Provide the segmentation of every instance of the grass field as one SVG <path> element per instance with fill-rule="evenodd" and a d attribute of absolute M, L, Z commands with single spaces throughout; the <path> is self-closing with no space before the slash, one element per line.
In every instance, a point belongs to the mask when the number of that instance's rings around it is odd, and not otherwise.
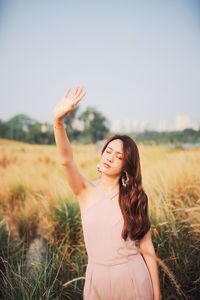
<path fill-rule="evenodd" d="M 79 206 L 67 184 L 61 165 L 59 164 L 56 146 L 48 145 L 33 145 L 7 140 L 0 140 L 0 253 L 1 286 L 0 299 L 82 299 L 82 292 L 87 258 L 83 240 Z M 200 166 L 200 148 L 192 149 L 172 149 L 161 146 L 148 146 L 138 145 L 140 153 L 143 182 L 143 186 L 148 196 L 151 221 L 152 225 L 152 237 L 157 255 L 160 259 L 159 268 L 162 295 L 164 299 L 192 299 L 197 300 L 200 294 Z M 101 155 L 96 149 L 95 145 L 79 145 L 73 144 L 74 158 L 83 174 L 90 179 L 97 179 L 99 175 L 95 168 Z M 35 254 L 35 248 L 40 249 L 39 254 L 34 256 L 31 252 Z"/>

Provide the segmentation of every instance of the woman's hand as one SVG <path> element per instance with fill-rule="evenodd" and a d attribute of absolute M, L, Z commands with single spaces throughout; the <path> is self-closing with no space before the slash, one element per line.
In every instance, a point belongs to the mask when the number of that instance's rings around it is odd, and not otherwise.
<path fill-rule="evenodd" d="M 78 103 L 81 99 L 85 96 L 86 92 L 82 86 L 82 88 L 78 87 L 77 86 L 71 96 L 70 93 L 70 88 L 66 91 L 64 95 L 54 108 L 53 111 L 53 118 L 56 122 L 57 121 L 61 122 L 64 118 Z"/>

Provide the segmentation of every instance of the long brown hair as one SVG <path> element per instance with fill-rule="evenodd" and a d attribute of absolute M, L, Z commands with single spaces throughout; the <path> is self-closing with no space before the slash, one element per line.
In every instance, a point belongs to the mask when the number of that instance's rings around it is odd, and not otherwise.
<path fill-rule="evenodd" d="M 123 142 L 124 160 L 123 168 L 122 173 L 119 179 L 120 190 L 119 199 L 119 203 L 122 213 L 124 220 L 124 225 L 122 231 L 122 237 L 125 241 L 128 237 L 132 240 L 140 240 L 147 232 L 151 226 L 148 209 L 148 198 L 146 194 L 142 185 L 142 179 L 140 162 L 140 158 L 138 148 L 135 142 L 132 138 L 127 135 L 116 134 L 107 141 L 103 148 L 101 152 L 103 154 L 107 146 L 112 140 L 119 139 Z M 123 186 L 122 181 L 123 171 L 126 171 L 129 177 L 129 181 L 126 187 Z"/>

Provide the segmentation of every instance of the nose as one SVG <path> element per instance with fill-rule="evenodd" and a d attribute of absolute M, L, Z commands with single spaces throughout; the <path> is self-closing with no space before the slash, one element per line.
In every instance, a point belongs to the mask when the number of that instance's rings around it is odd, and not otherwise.
<path fill-rule="evenodd" d="M 111 161 L 112 163 L 113 159 L 112 157 L 108 157 L 107 159 L 110 163 Z"/>

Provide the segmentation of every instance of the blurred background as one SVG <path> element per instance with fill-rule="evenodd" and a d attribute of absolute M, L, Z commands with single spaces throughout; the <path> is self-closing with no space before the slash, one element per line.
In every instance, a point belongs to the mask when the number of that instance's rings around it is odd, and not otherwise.
<path fill-rule="evenodd" d="M 74 158 L 81 172 L 92 181 L 100 178 L 96 168 L 100 158 L 100 151 L 107 138 L 116 133 L 128 133 L 136 142 L 140 153 L 143 187 L 148 197 L 152 239 L 158 259 L 162 300 L 198 300 L 200 293 L 200 182 L 199 170 L 200 156 L 200 2 L 196 0 L 108 1 L 51 1 L 0 0 L 0 193 L 0 300 L 76 300 L 83 299 L 87 255 L 84 242 L 79 204 L 68 185 L 57 153 L 53 129 L 52 110 L 68 88 L 73 89 L 77 86 L 84 86 L 87 93 L 76 108 L 65 118 L 65 125 L 72 147 Z"/>

